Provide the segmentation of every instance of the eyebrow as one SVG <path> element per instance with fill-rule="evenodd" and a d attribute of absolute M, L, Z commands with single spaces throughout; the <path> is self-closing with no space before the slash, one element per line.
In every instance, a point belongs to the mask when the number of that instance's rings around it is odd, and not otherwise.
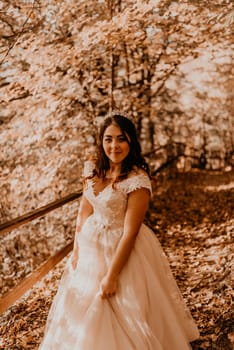
<path fill-rule="evenodd" d="M 113 136 L 114 135 L 109 135 L 107 134 L 103 136 L 106 138 L 112 138 Z M 124 134 L 121 134 L 117 135 L 114 136 L 118 137 L 123 137 L 121 136 L 125 137 L 125 135 Z"/>

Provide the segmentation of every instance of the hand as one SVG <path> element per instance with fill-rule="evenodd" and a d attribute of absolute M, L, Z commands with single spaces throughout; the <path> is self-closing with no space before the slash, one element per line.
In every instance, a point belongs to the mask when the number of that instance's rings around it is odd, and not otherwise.
<path fill-rule="evenodd" d="M 78 261 L 78 249 L 74 249 L 72 253 L 71 262 L 71 263 L 73 270 L 76 270 Z"/>
<path fill-rule="evenodd" d="M 117 291 L 117 278 L 108 278 L 106 275 L 102 280 L 100 286 L 100 290 L 101 298 L 103 299 L 107 299 L 115 295 Z"/>

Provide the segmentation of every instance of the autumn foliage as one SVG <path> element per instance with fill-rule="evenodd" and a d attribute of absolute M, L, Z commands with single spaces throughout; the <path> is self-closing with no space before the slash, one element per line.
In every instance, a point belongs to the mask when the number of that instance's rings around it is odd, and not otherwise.
<path fill-rule="evenodd" d="M 143 149 L 157 182 L 149 220 L 164 247 L 181 288 L 202 332 L 201 341 L 193 345 L 195 350 L 230 350 L 233 339 L 230 317 L 230 237 L 234 227 L 231 215 L 233 208 L 233 152 L 234 148 L 233 89 L 233 35 L 234 9 L 232 0 L 183 0 L 179 1 L 163 0 L 134 1 L 130 0 L 65 0 L 61 2 L 54 0 L 2 0 L 0 7 L 0 221 L 3 222 L 77 190 L 81 185 L 81 173 L 83 161 L 95 148 L 98 122 L 107 112 L 116 108 L 129 113 L 136 123 Z M 2 290 L 3 295 L 73 237 L 77 203 L 65 207 L 3 237 L 1 246 Z M 54 287 L 61 272 L 60 267 L 50 280 L 43 283 L 38 297 L 38 289 L 32 290 L 27 303 L 22 301 L 3 316 L 2 331 L 7 349 L 34 349 L 38 345 Z M 13 340 L 5 340 L 11 330 Z M 29 324 L 33 324 L 33 338 L 29 329 Z M 46 295 L 46 283 L 50 285 Z M 42 309 L 42 317 L 37 318 Z"/>

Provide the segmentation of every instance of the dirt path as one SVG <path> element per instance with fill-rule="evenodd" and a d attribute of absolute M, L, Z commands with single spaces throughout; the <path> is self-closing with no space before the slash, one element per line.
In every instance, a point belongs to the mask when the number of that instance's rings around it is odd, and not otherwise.
<path fill-rule="evenodd" d="M 198 325 L 201 333 L 201 338 L 193 344 L 193 350 L 233 350 L 234 341 L 233 316 L 231 312 L 232 295 L 231 274 L 234 246 L 233 242 L 234 232 L 234 173 L 228 173 L 223 174 L 204 172 L 194 172 L 189 174 L 172 175 L 172 179 L 166 180 L 164 186 L 165 192 L 161 186 L 155 193 L 154 200 L 151 206 L 149 221 L 157 235 L 169 259 L 173 271 L 181 290 Z"/>
<path fill-rule="evenodd" d="M 232 350 L 234 342 L 234 334 L 232 322 L 234 318 L 231 312 L 231 298 L 232 294 L 231 281 L 231 270 L 234 228 L 234 172 L 224 173 L 193 172 L 189 174 L 171 174 L 170 176 L 158 178 L 155 184 L 154 197 L 151 204 L 147 222 L 154 230 L 168 257 L 174 274 L 186 301 L 199 327 L 201 335 L 200 339 L 192 344 L 193 350 Z M 37 348 L 42 336 L 45 322 L 49 308 L 65 263 L 64 260 L 49 274 L 1 317 L 1 338 L 0 349 L 5 350 L 28 349 L 32 350 Z"/>

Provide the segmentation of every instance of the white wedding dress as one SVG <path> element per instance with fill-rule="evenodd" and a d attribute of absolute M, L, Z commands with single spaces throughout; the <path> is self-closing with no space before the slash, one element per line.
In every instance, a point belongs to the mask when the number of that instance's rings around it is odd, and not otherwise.
<path fill-rule="evenodd" d="M 149 177 L 140 171 L 134 170 L 128 178 L 117 183 L 114 187 L 110 184 L 97 194 L 94 193 L 92 179 L 88 180 L 84 194 L 94 208 L 93 214 L 89 216 L 77 238 L 79 246 L 79 261 L 75 271 L 71 265 L 71 258 L 69 258 L 55 298 L 48 316 L 45 335 L 39 350 L 186 350 L 191 349 L 189 342 L 198 338 L 199 333 L 189 311 L 186 307 L 173 277 L 166 257 L 155 234 L 143 223 L 140 229 L 135 244 L 128 261 L 119 276 L 117 295 L 108 299 L 102 299 L 99 292 L 100 282 L 106 273 L 123 231 L 123 226 L 128 195 L 130 192 L 142 187 L 151 190 Z"/>

